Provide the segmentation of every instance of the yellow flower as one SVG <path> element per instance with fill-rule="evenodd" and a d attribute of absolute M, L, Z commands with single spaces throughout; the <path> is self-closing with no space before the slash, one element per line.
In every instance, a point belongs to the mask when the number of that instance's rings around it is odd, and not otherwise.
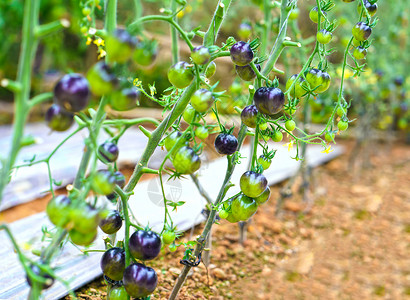
<path fill-rule="evenodd" d="M 290 152 L 293 148 L 293 141 L 291 141 L 288 143 L 283 145 L 284 147 L 288 147 L 288 151 Z"/>
<path fill-rule="evenodd" d="M 329 146 L 322 151 L 320 152 L 323 153 L 329 154 L 329 153 L 334 151 L 334 148 L 333 150 L 330 144 Z"/>
<path fill-rule="evenodd" d="M 182 9 L 181 11 L 177 13 L 177 17 L 180 18 L 182 18 L 184 16 L 184 12 Z"/>
<path fill-rule="evenodd" d="M 100 49 L 99 52 L 98 59 L 100 59 L 106 56 L 106 51 L 102 49 Z"/>
<path fill-rule="evenodd" d="M 88 36 L 86 43 L 86 45 L 90 45 L 92 41 L 93 40 L 89 37 Z"/>
<path fill-rule="evenodd" d="M 105 44 L 105 43 L 103 39 L 100 38 L 94 41 L 94 44 L 98 46 L 98 47 L 106 45 Z"/>
<path fill-rule="evenodd" d="M 135 78 L 133 81 L 133 85 L 137 87 L 138 87 L 142 84 L 141 83 L 138 78 Z"/>

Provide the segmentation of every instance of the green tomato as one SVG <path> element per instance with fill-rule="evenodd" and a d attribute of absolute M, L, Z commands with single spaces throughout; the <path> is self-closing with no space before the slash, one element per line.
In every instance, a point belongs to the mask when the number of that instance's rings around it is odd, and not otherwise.
<path fill-rule="evenodd" d="M 98 211 L 87 204 L 88 205 L 82 205 L 78 207 L 72 208 L 70 211 L 70 222 L 75 230 L 82 233 L 87 233 L 96 230 L 99 223 L 100 217 Z"/>
<path fill-rule="evenodd" d="M 202 126 L 198 127 L 197 127 L 195 131 L 195 136 L 202 140 L 208 139 L 207 138 L 209 135 L 208 129 L 206 127 Z"/>
<path fill-rule="evenodd" d="M 341 131 L 345 131 L 348 127 L 348 122 L 344 121 L 339 121 L 337 125 L 338 129 Z"/>
<path fill-rule="evenodd" d="M 185 88 L 191 83 L 195 76 L 195 75 L 191 67 L 187 62 L 181 61 L 171 66 L 168 72 L 168 79 L 172 85 L 173 85 L 177 88 L 181 89 Z"/>
<path fill-rule="evenodd" d="M 285 127 L 288 131 L 292 131 L 296 128 L 296 124 L 295 121 L 291 120 L 287 120 L 285 123 Z"/>
<path fill-rule="evenodd" d="M 290 13 L 289 18 L 289 20 L 294 20 L 298 19 L 300 11 L 296 6 Z"/>
<path fill-rule="evenodd" d="M 253 199 L 256 201 L 257 205 L 260 205 L 268 201 L 270 197 L 271 191 L 270 193 L 270 189 L 268 186 L 263 193 L 259 196 Z"/>
<path fill-rule="evenodd" d="M 238 32 L 237 32 L 240 39 L 244 41 L 248 40 L 251 36 L 252 32 L 252 28 L 250 24 L 246 22 L 244 22 L 239 25 L 239 27 Z"/>
<path fill-rule="evenodd" d="M 325 140 L 330 143 L 331 142 L 333 142 L 335 137 L 335 136 L 334 132 L 329 132 L 328 130 L 325 134 Z"/>
<path fill-rule="evenodd" d="M 268 127 L 268 123 L 266 122 L 259 124 L 259 129 L 262 130 L 266 130 Z"/>
<path fill-rule="evenodd" d="M 346 113 L 346 112 L 343 108 L 339 106 L 337 109 L 336 113 L 340 116 L 344 116 Z"/>
<path fill-rule="evenodd" d="M 359 60 L 360 60 L 365 58 L 367 54 L 367 49 L 363 47 L 359 47 L 361 46 L 357 47 L 353 50 L 353 57 Z"/>
<path fill-rule="evenodd" d="M 317 33 L 317 39 L 319 43 L 323 44 L 327 44 L 331 41 L 332 37 L 332 33 L 324 29 L 323 29 L 318 32 Z"/>
<path fill-rule="evenodd" d="M 172 244 L 168 246 L 168 247 L 171 252 L 175 252 L 177 249 L 177 247 L 175 243 Z"/>
<path fill-rule="evenodd" d="M 122 286 L 115 286 L 110 290 L 108 298 L 110 300 L 125 300 L 129 299 L 127 297 L 128 295 L 124 287 Z"/>
<path fill-rule="evenodd" d="M 246 196 L 251 197 L 257 197 L 263 193 L 267 186 L 267 180 L 265 176 L 263 174 L 257 173 L 253 171 L 247 171 L 241 176 L 240 181 L 240 188 L 243 194 L 244 193 Z"/>
<path fill-rule="evenodd" d="M 70 212 L 69 207 L 70 209 L 71 202 L 70 198 L 64 195 L 59 195 L 51 199 L 47 206 L 46 211 L 48 217 L 53 224 L 59 227 L 64 228 L 70 220 Z"/>
<path fill-rule="evenodd" d="M 108 195 L 114 192 L 115 186 L 115 176 L 108 170 L 98 170 L 94 175 L 91 182 L 91 186 L 94 192 L 101 195 Z"/>
<path fill-rule="evenodd" d="M 281 142 L 283 139 L 283 135 L 281 131 L 277 130 L 275 131 L 274 131 L 271 137 L 274 142 Z"/>
<path fill-rule="evenodd" d="M 231 199 L 224 202 L 223 202 L 222 206 L 222 210 L 228 213 L 228 215 L 225 219 L 229 222 L 231 223 L 235 223 L 239 221 L 239 220 L 234 217 L 232 213 L 232 199 Z"/>
<path fill-rule="evenodd" d="M 176 172 L 180 173 L 181 174 L 191 174 L 198 170 L 199 169 L 201 165 L 201 161 L 199 157 L 194 151 L 192 148 L 185 146 L 181 148 L 180 148 L 173 158 L 173 164 L 175 168 Z"/>
<path fill-rule="evenodd" d="M 119 111 L 126 111 L 132 109 L 136 107 L 141 97 L 141 92 L 135 88 L 124 88 L 126 89 L 118 90 L 113 92 L 111 97 L 110 98 L 110 104 L 113 109 Z"/>
<path fill-rule="evenodd" d="M 193 123 L 197 121 L 199 117 L 197 116 L 196 118 L 197 111 L 191 106 L 193 105 L 188 105 L 184 111 L 183 114 L 183 119 L 189 124 Z"/>
<path fill-rule="evenodd" d="M 179 143 L 175 150 L 176 150 L 174 153 L 179 149 L 185 145 L 186 145 L 186 141 L 185 139 L 181 139 L 180 138 L 182 135 L 182 133 L 178 131 L 176 131 L 172 133 L 165 138 L 164 143 L 165 147 L 168 152 L 172 149 L 179 139 L 180 139 Z"/>
<path fill-rule="evenodd" d="M 199 65 L 205 65 L 210 60 L 211 56 L 208 48 L 204 46 L 197 46 L 199 47 L 195 47 L 191 52 L 191 57 L 193 62 Z"/>
<path fill-rule="evenodd" d="M 318 23 L 319 16 L 318 12 L 318 8 L 316 7 L 315 7 L 311 9 L 309 13 L 309 17 L 313 23 Z M 322 11 L 322 13 L 324 16 L 321 16 L 321 22 L 322 24 L 325 20 L 324 15 L 325 17 L 327 14 L 326 12 Z"/>
<path fill-rule="evenodd" d="M 258 162 L 262 167 L 265 171 L 266 170 L 270 167 L 272 160 L 268 158 L 263 155 L 262 155 L 258 158 Z"/>
<path fill-rule="evenodd" d="M 226 210 L 222 209 L 219 211 L 219 217 L 222 219 L 227 219 L 229 215 L 229 214 Z"/>
<path fill-rule="evenodd" d="M 97 236 L 97 230 L 92 231 L 87 233 L 83 233 L 78 231 L 74 229 L 73 229 L 69 231 L 69 237 L 73 243 L 79 246 L 87 246 L 91 244 L 95 239 Z"/>
<path fill-rule="evenodd" d="M 214 102 L 215 98 L 213 97 L 212 92 L 206 89 L 198 89 L 192 96 L 190 100 L 192 106 L 196 111 L 200 113 L 204 113 L 208 111 L 212 106 Z"/>
<path fill-rule="evenodd" d="M 370 36 L 372 32 L 372 30 L 370 26 L 364 22 L 359 22 L 353 27 L 352 32 L 352 34 L 355 39 L 361 42 L 367 40 Z"/>
<path fill-rule="evenodd" d="M 158 54 L 158 42 L 155 40 L 142 40 L 137 42 L 136 48 L 133 54 L 133 60 L 139 65 L 145 67 L 152 65 L 156 58 Z"/>
<path fill-rule="evenodd" d="M 306 93 L 307 92 L 305 89 L 307 86 L 305 82 L 305 79 L 301 76 L 290 91 L 289 94 L 292 97 L 299 98 L 303 97 Z M 286 84 L 286 90 L 289 90 L 291 86 L 295 80 L 297 78 L 298 74 L 293 74 L 288 80 Z"/>
<path fill-rule="evenodd" d="M 124 63 L 130 58 L 135 47 L 137 42 L 136 38 L 130 35 L 126 30 L 122 29 L 116 29 L 113 34 L 108 35 L 106 39 L 106 51 L 111 61 L 119 63 Z"/>
<path fill-rule="evenodd" d="M 257 204 L 255 200 L 245 195 L 241 194 L 233 200 L 231 206 L 232 213 L 233 217 L 240 221 L 246 221 L 256 213 L 258 205 Z"/>
<path fill-rule="evenodd" d="M 87 74 L 87 79 L 90 85 L 90 88 L 93 94 L 97 96 L 102 96 L 106 94 L 110 94 L 113 90 L 117 83 L 117 80 L 114 74 L 113 75 L 109 66 L 103 62 L 99 62 L 92 66 L 89 70 Z"/>
<path fill-rule="evenodd" d="M 210 78 L 215 74 L 216 70 L 216 65 L 213 61 L 209 63 L 205 71 L 205 74 L 206 78 Z"/>
<path fill-rule="evenodd" d="M 166 230 L 162 234 L 162 239 L 165 245 L 166 244 L 170 244 L 175 241 L 176 236 L 175 232 Z"/>

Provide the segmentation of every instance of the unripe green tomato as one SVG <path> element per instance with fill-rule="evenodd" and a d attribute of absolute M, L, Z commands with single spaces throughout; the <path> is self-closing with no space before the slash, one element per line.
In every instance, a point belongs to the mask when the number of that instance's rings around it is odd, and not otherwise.
<path fill-rule="evenodd" d="M 229 214 L 226 210 L 222 209 L 219 211 L 219 216 L 221 219 L 225 219 L 228 218 Z"/>
<path fill-rule="evenodd" d="M 238 35 L 240 38 L 240 40 L 244 40 L 244 41 L 248 40 L 251 36 L 252 32 L 252 28 L 250 24 L 245 22 L 239 25 L 238 34 Z"/>
<path fill-rule="evenodd" d="M 179 143 L 175 150 L 175 153 L 180 148 L 186 144 L 186 140 L 184 139 L 180 139 L 181 135 L 182 136 L 181 132 L 177 131 L 175 131 L 166 137 L 164 141 L 164 145 L 167 151 L 171 151 L 171 150 L 177 142 L 179 139 Z"/>
<path fill-rule="evenodd" d="M 360 60 L 365 58 L 367 54 L 367 49 L 363 47 L 359 47 L 361 46 L 357 47 L 353 50 L 353 57 L 359 60 Z"/>
<path fill-rule="evenodd" d="M 191 57 L 193 62 L 199 65 L 203 65 L 207 63 L 210 60 L 211 56 L 208 48 L 204 46 L 198 46 L 193 49 L 191 53 Z"/>
<path fill-rule="evenodd" d="M 296 125 L 295 121 L 291 120 L 287 120 L 285 123 L 285 128 L 289 131 L 293 131 L 295 129 Z"/>
<path fill-rule="evenodd" d="M 274 142 L 281 142 L 283 139 L 283 135 L 281 131 L 277 130 L 272 134 L 272 137 L 271 137 Z"/>
<path fill-rule="evenodd" d="M 87 79 L 90 85 L 90 88 L 93 94 L 97 96 L 101 96 L 106 94 L 110 94 L 113 90 L 116 84 L 117 84 L 117 80 L 114 74 L 112 74 L 110 67 L 106 64 L 101 61 L 94 65 L 90 68 L 87 74 Z"/>
<path fill-rule="evenodd" d="M 228 213 L 227 217 L 225 218 L 228 222 L 233 223 L 235 223 L 239 221 L 239 220 L 234 217 L 232 213 L 232 209 L 231 207 L 232 203 L 232 199 L 225 201 L 222 204 L 222 210 Z"/>
<path fill-rule="evenodd" d="M 198 89 L 192 96 L 190 100 L 190 102 L 192 106 L 196 111 L 200 113 L 204 113 L 208 111 L 212 106 L 214 102 L 215 98 L 213 97 L 212 92 L 206 89 Z"/>
<path fill-rule="evenodd" d="M 208 129 L 206 127 L 200 126 L 202 127 L 197 127 L 195 131 L 195 136 L 202 140 L 205 140 L 209 135 Z"/>
<path fill-rule="evenodd" d="M 296 110 L 296 108 L 287 106 L 285 107 L 284 108 L 284 112 L 288 114 L 288 115 L 292 115 L 295 114 Z"/>
<path fill-rule="evenodd" d="M 94 192 L 101 195 L 108 195 L 114 192 L 115 184 L 115 177 L 110 171 L 106 170 L 100 170 L 96 172 L 92 178 L 91 185 Z"/>
<path fill-rule="evenodd" d="M 289 95 L 292 97 L 299 98 L 303 97 L 304 94 L 306 94 L 306 90 L 302 87 L 306 86 L 305 80 L 301 75 L 297 81 L 291 90 L 290 89 Z M 295 80 L 297 78 L 298 74 L 293 74 L 288 80 L 286 84 L 286 90 L 289 90 L 291 86 Z"/>
<path fill-rule="evenodd" d="M 191 174 L 195 172 L 199 169 L 201 165 L 201 161 L 199 157 L 194 151 L 192 148 L 185 146 L 181 148 L 176 153 L 172 161 L 176 171 L 177 172 L 181 174 Z"/>
<path fill-rule="evenodd" d="M 176 236 L 175 232 L 166 230 L 162 234 L 162 239 L 165 245 L 166 244 L 170 244 L 175 240 Z"/>
<path fill-rule="evenodd" d="M 84 7 L 82 10 L 82 14 L 85 16 L 86 16 L 90 15 L 91 11 L 92 10 L 88 7 Z"/>
<path fill-rule="evenodd" d="M 258 162 L 262 167 L 265 171 L 266 170 L 270 167 L 272 160 L 268 158 L 263 155 L 262 155 L 258 158 Z"/>
<path fill-rule="evenodd" d="M 88 232 L 89 233 L 83 233 L 78 231 L 74 229 L 73 229 L 69 231 L 69 236 L 72 242 L 77 245 L 80 246 L 87 246 L 91 244 L 95 239 L 97 236 L 97 230 Z"/>
<path fill-rule="evenodd" d="M 248 220 L 251 217 L 256 213 L 258 205 L 257 204 L 255 200 L 245 195 L 241 194 L 236 198 L 232 201 L 231 209 L 233 215 L 237 220 L 244 221 Z"/>
<path fill-rule="evenodd" d="M 341 131 L 345 131 L 348 127 L 348 122 L 344 121 L 339 121 L 337 125 L 338 129 Z"/>
<path fill-rule="evenodd" d="M 317 33 L 317 39 L 319 43 L 324 44 L 328 44 L 332 39 L 332 33 L 324 29 L 323 29 L 318 32 Z"/>
<path fill-rule="evenodd" d="M 337 112 L 337 115 L 342 117 L 343 116 L 347 113 L 346 112 L 343 108 L 339 106 L 337 109 L 336 114 Z"/>
<path fill-rule="evenodd" d="M 405 130 L 407 128 L 408 124 L 407 120 L 404 118 L 400 118 L 397 123 L 397 127 L 401 130 Z"/>
<path fill-rule="evenodd" d="M 335 137 L 335 134 L 332 132 L 327 131 L 325 134 L 325 140 L 328 142 L 333 142 Z"/>
<path fill-rule="evenodd" d="M 257 204 L 258 205 L 259 205 L 263 204 L 269 200 L 271 192 L 270 193 L 270 189 L 268 186 L 263 193 L 259 196 L 255 198 L 254 199 Z"/>
<path fill-rule="evenodd" d="M 210 78 L 215 74 L 216 70 L 216 65 L 212 60 L 208 65 L 205 71 L 205 74 L 206 78 Z"/>
<path fill-rule="evenodd" d="M 293 9 L 292 8 L 292 12 L 291 10 L 289 17 L 289 20 L 294 20 L 298 19 L 300 11 L 297 7 Z"/>
<path fill-rule="evenodd" d="M 197 117 L 195 117 L 197 113 L 195 109 L 190 105 L 188 105 L 183 113 L 183 118 L 189 125 L 197 120 Z"/>
<path fill-rule="evenodd" d="M 51 199 L 47 205 L 46 210 L 47 215 L 52 223 L 57 226 L 63 228 L 65 227 L 70 220 L 70 209 L 71 202 L 70 198 L 64 195 L 59 195 Z"/>
<path fill-rule="evenodd" d="M 319 8 L 315 7 L 311 9 L 309 13 L 309 18 L 310 18 L 312 22 L 317 23 L 318 23 L 319 16 L 318 15 L 318 9 Z M 324 16 L 323 16 L 321 16 L 321 22 L 322 24 L 325 20 L 324 15 L 325 17 L 327 14 L 327 13 L 322 11 L 322 12 Z"/>
<path fill-rule="evenodd" d="M 110 290 L 108 299 L 111 300 L 125 300 L 129 299 L 127 297 L 128 295 L 124 287 L 122 286 L 115 286 Z"/>
<path fill-rule="evenodd" d="M 168 79 L 172 85 L 173 85 L 177 88 L 181 89 L 185 88 L 191 83 L 195 76 L 195 75 L 191 67 L 187 62 L 181 61 L 171 66 L 168 72 Z"/>
<path fill-rule="evenodd" d="M 363 41 L 367 40 L 370 36 L 372 32 L 372 30 L 370 26 L 364 22 L 359 22 L 353 27 L 352 32 L 352 34 L 355 39 L 359 41 Z"/>
<path fill-rule="evenodd" d="M 119 63 L 124 63 L 131 58 L 132 54 L 137 42 L 136 38 L 130 35 L 126 30 L 122 29 L 116 29 L 113 34 L 108 35 L 105 42 L 106 46 L 106 51 L 111 61 Z"/>
<path fill-rule="evenodd" d="M 359 47 L 360 45 L 360 41 L 356 40 L 358 39 L 353 38 L 352 43 L 353 46 L 355 47 Z"/>
<path fill-rule="evenodd" d="M 168 246 L 168 247 L 171 252 L 175 252 L 177 249 L 177 247 L 175 243 L 172 244 Z"/>
<path fill-rule="evenodd" d="M 268 127 L 268 123 L 266 122 L 259 124 L 259 129 L 262 130 L 266 130 Z"/>

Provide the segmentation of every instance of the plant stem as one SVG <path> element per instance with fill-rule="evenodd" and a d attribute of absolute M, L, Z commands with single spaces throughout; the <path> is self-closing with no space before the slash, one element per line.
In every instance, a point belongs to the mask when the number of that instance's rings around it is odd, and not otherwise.
<path fill-rule="evenodd" d="M 172 44 L 171 48 L 173 61 L 173 64 L 177 63 L 179 60 L 179 52 L 178 39 L 177 30 L 174 26 L 170 28 L 171 32 Z M 177 8 L 177 4 L 176 0 L 171 0 L 171 8 L 172 12 L 175 12 Z M 175 15 L 174 14 L 173 19 L 174 23 L 178 24 L 177 23 L 177 16 Z"/>

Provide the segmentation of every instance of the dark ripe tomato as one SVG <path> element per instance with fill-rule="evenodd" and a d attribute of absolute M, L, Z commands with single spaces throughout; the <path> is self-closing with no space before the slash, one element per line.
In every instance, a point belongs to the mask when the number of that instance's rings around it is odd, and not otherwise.
<path fill-rule="evenodd" d="M 239 221 L 232 213 L 232 205 L 233 199 L 231 199 L 224 202 L 223 201 L 222 207 L 223 211 L 225 211 L 227 213 L 226 220 L 231 223 L 235 223 Z"/>
<path fill-rule="evenodd" d="M 132 55 L 132 53 L 137 43 L 137 39 L 129 34 L 126 30 L 122 29 L 116 29 L 113 33 L 107 36 L 106 41 L 106 51 L 110 61 L 121 63 L 125 63 Z"/>
<path fill-rule="evenodd" d="M 161 249 L 161 241 L 160 237 L 156 232 L 150 231 L 138 230 L 132 234 L 129 240 L 129 247 L 131 255 L 135 258 L 141 260 L 149 260 L 153 259 L 157 257 Z"/>
<path fill-rule="evenodd" d="M 119 154 L 119 150 L 117 144 L 110 142 L 105 142 L 99 146 L 98 151 L 99 155 L 103 158 L 103 162 L 113 162 L 117 160 Z"/>
<path fill-rule="evenodd" d="M 300 76 L 295 84 L 291 90 L 290 89 L 289 95 L 292 97 L 299 98 L 303 97 L 306 93 L 307 91 L 303 88 L 306 87 L 307 87 L 305 80 L 302 76 Z M 289 90 L 291 86 L 296 79 L 298 75 L 299 74 L 293 74 L 288 80 L 286 84 L 286 90 Z"/>
<path fill-rule="evenodd" d="M 73 243 L 79 246 L 88 246 L 96 239 L 97 235 L 97 230 L 91 231 L 87 233 L 83 233 L 78 231 L 75 229 L 71 229 L 69 232 L 69 237 Z"/>
<path fill-rule="evenodd" d="M 133 60 L 139 65 L 145 67 L 147 67 L 153 64 L 158 54 L 158 42 L 155 40 L 139 40 L 137 43 L 136 47 L 133 54 Z"/>
<path fill-rule="evenodd" d="M 233 217 L 239 221 L 245 221 L 247 220 L 255 214 L 257 210 L 257 204 L 254 199 L 242 194 L 241 194 L 233 200 L 231 206 L 232 213 Z"/>
<path fill-rule="evenodd" d="M 191 67 L 187 62 L 181 61 L 171 66 L 168 72 L 168 79 L 172 85 L 173 85 L 177 88 L 182 89 L 186 87 L 191 83 L 195 76 L 195 75 Z"/>
<path fill-rule="evenodd" d="M 166 137 L 164 141 L 164 145 L 167 151 L 171 151 L 171 150 L 177 142 L 179 139 L 179 143 L 175 150 L 177 150 L 176 151 L 182 147 L 187 144 L 187 143 L 185 139 L 180 139 L 180 138 L 182 135 L 182 133 L 178 131 L 174 131 L 174 132 L 170 134 Z"/>
<path fill-rule="evenodd" d="M 192 148 L 191 148 L 187 146 L 184 146 L 178 150 L 174 156 L 172 161 L 176 172 L 182 174 L 191 174 L 195 172 L 199 169 L 201 165 L 201 161 L 199 157 Z"/>
<path fill-rule="evenodd" d="M 101 195 L 108 195 L 114 192 L 115 184 L 115 178 L 113 174 L 108 170 L 98 170 L 93 176 L 92 178 L 91 185 L 94 192 Z"/>
<path fill-rule="evenodd" d="M 321 29 L 317 34 L 317 39 L 319 43 L 324 44 L 328 44 L 332 39 L 332 33 L 326 30 L 327 29 Z"/>
<path fill-rule="evenodd" d="M 110 99 L 110 104 L 113 109 L 119 111 L 126 111 L 135 108 L 141 98 L 141 92 L 135 88 L 128 88 L 117 91 L 113 92 L 113 93 Z"/>
<path fill-rule="evenodd" d="M 270 167 L 272 160 L 270 158 L 266 157 L 263 155 L 262 155 L 258 158 L 258 162 L 262 167 L 265 171 L 266 170 Z"/>
<path fill-rule="evenodd" d="M 128 299 L 128 295 L 124 287 L 125 286 L 113 286 L 109 292 L 108 300 L 126 300 Z"/>
<path fill-rule="evenodd" d="M 260 205 L 266 202 L 270 197 L 270 189 L 268 186 L 263 193 L 259 196 L 254 198 L 254 199 L 258 205 Z"/>
<path fill-rule="evenodd" d="M 318 23 L 319 16 L 318 11 L 318 7 L 315 7 L 311 9 L 309 13 L 309 17 L 313 23 Z M 321 17 L 321 22 L 322 24 L 325 20 L 325 19 L 322 15 Z M 325 16 L 328 14 L 322 10 L 322 14 Z"/>
<path fill-rule="evenodd" d="M 206 89 L 198 89 L 191 97 L 190 102 L 192 106 L 196 111 L 200 113 L 204 113 L 208 111 L 212 106 L 214 102 L 215 98 L 213 97 L 212 92 Z"/>
<path fill-rule="evenodd" d="M 352 34 L 354 38 L 358 41 L 363 41 L 367 40 L 370 36 L 372 32 L 372 30 L 370 26 L 364 22 L 359 22 L 353 27 L 352 32 Z"/>
<path fill-rule="evenodd" d="M 215 74 L 216 70 L 216 65 L 213 61 L 209 63 L 205 71 L 205 74 L 206 78 L 210 78 Z"/>
<path fill-rule="evenodd" d="M 378 6 L 376 3 L 372 4 L 367 0 L 364 0 L 365 7 L 368 12 L 370 16 L 374 16 L 377 12 Z M 361 13 L 362 7 L 362 1 L 360 1 L 359 0 L 357 9 L 359 14 Z"/>
<path fill-rule="evenodd" d="M 90 91 L 89 84 L 86 78 L 79 74 L 66 74 L 58 81 L 54 88 L 54 99 L 55 103 L 62 107 L 67 111 L 72 112 L 78 112 L 86 108 L 89 102 L 90 95 Z"/>
<path fill-rule="evenodd" d="M 89 82 L 92 93 L 97 96 L 100 96 L 111 93 L 116 85 L 117 85 L 118 81 L 114 74 L 113 74 L 111 69 L 108 65 L 101 61 L 102 62 L 98 62 L 90 68 L 87 74 L 87 78 Z"/>
<path fill-rule="evenodd" d="M 42 277 L 44 280 L 44 282 L 40 284 L 41 289 L 44 290 L 50 288 L 54 283 L 54 278 L 48 274 L 47 274 L 41 270 L 38 266 L 31 264 L 29 267 L 33 273 L 37 275 Z M 26 276 L 26 280 L 30 287 L 32 286 L 32 282 L 29 276 L 27 274 Z"/>
<path fill-rule="evenodd" d="M 230 54 L 232 62 L 236 65 L 243 66 L 248 65 L 253 59 L 254 55 L 253 51 L 248 43 L 241 41 L 239 41 L 232 46 L 230 50 Z"/>
<path fill-rule="evenodd" d="M 258 111 L 255 105 L 249 105 L 244 108 L 241 113 L 241 121 L 247 126 L 251 128 L 256 128 L 257 122 L 257 117 Z"/>
<path fill-rule="evenodd" d="M 365 58 L 367 54 L 367 49 L 363 47 L 359 47 L 361 46 L 357 47 L 353 50 L 353 57 L 359 60 Z"/>
<path fill-rule="evenodd" d="M 397 86 L 402 86 L 404 82 L 404 77 L 402 76 L 396 76 L 394 79 L 394 84 Z"/>
<path fill-rule="evenodd" d="M 236 65 L 235 68 L 237 74 L 242 80 L 247 81 L 251 81 L 255 79 L 256 78 L 256 74 L 255 72 L 250 65 L 240 66 Z M 256 64 L 257 69 L 261 72 L 261 68 L 259 64 Z"/>
<path fill-rule="evenodd" d="M 262 113 L 269 115 L 273 115 L 281 111 L 285 102 L 285 97 L 283 92 L 279 88 L 267 87 L 262 87 L 257 89 L 254 95 L 253 99 L 256 106 L 258 110 Z"/>
<path fill-rule="evenodd" d="M 69 209 L 71 204 L 71 202 L 70 198 L 64 195 L 58 195 L 50 200 L 50 201 L 47 205 L 46 212 L 48 217 L 53 224 L 59 227 L 64 228 L 70 220 L 70 213 Z"/>
<path fill-rule="evenodd" d="M 242 193 L 243 193 L 247 196 L 252 198 L 257 197 L 263 193 L 266 188 L 268 183 L 266 178 L 263 174 L 257 173 L 253 171 L 247 171 L 241 176 L 240 181 L 240 186 Z"/>
<path fill-rule="evenodd" d="M 157 275 L 154 269 L 151 268 L 139 263 L 135 263 L 130 265 L 125 269 L 123 279 L 124 288 L 131 297 L 137 298 L 141 298 L 149 296 L 155 289 L 157 285 L 158 281 Z"/>
<path fill-rule="evenodd" d="M 70 223 L 73 224 L 74 229 L 82 233 L 87 233 L 91 231 L 95 231 L 99 223 L 99 219 L 100 219 L 98 210 L 95 209 L 89 205 L 85 204 L 74 208 L 71 208 L 70 213 Z"/>
<path fill-rule="evenodd" d="M 60 132 L 65 131 L 71 127 L 74 121 L 74 115 L 71 113 L 64 110 L 63 108 L 56 104 L 53 104 L 47 111 L 45 115 L 45 120 L 49 128 L 55 131 L 59 131 Z"/>
<path fill-rule="evenodd" d="M 245 22 L 244 22 L 239 25 L 238 32 L 237 32 L 240 39 L 243 40 L 248 40 L 250 37 L 252 33 L 252 27 L 249 23 Z"/>
<path fill-rule="evenodd" d="M 109 234 L 113 234 L 117 232 L 122 226 L 122 219 L 120 213 L 116 210 L 111 210 L 105 217 L 100 220 L 99 225 L 99 226 L 104 233 Z"/>
<path fill-rule="evenodd" d="M 122 248 L 114 247 L 109 249 L 105 252 L 101 258 L 100 265 L 101 269 L 106 276 L 113 280 L 118 281 L 122 280 L 125 267 L 125 252 Z"/>
<path fill-rule="evenodd" d="M 204 65 L 210 61 L 211 56 L 208 48 L 204 46 L 199 46 L 194 48 L 193 48 L 191 52 L 191 57 L 193 62 L 199 65 Z"/>
<path fill-rule="evenodd" d="M 214 144 L 216 151 L 220 154 L 226 155 L 230 155 L 236 152 L 238 145 L 238 141 L 236 137 L 234 135 L 225 133 L 220 133 L 216 138 Z"/>

